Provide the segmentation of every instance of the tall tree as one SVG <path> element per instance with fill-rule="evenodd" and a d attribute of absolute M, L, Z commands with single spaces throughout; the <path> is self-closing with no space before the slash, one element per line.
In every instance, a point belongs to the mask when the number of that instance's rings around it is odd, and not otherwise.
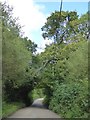
<path fill-rule="evenodd" d="M 42 34 L 45 39 L 47 37 L 52 39 L 52 41 L 53 39 L 55 43 L 60 43 L 66 40 L 66 39 L 69 35 L 69 30 L 70 32 L 71 28 L 68 24 L 69 22 L 74 20 L 78 19 L 78 17 L 77 12 L 73 11 L 70 12 L 66 11 L 67 12 L 63 11 L 62 11 L 60 16 L 60 13 L 61 12 L 56 11 L 50 15 L 51 16 L 47 18 L 47 22 L 45 24 L 41 29 L 43 29 L 41 30 L 45 32 Z"/>
<path fill-rule="evenodd" d="M 62 11 L 60 16 L 60 13 L 61 12 L 56 11 L 50 15 L 47 19 L 47 21 L 43 27 L 41 28 L 43 32 L 43 35 L 42 33 L 43 38 L 47 38 L 52 39 L 55 43 L 59 43 L 66 42 L 66 41 L 70 42 L 74 36 L 78 36 L 78 32 L 81 37 L 83 34 L 83 37 L 87 37 L 88 35 L 88 14 L 82 15 L 79 19 L 77 12 L 75 11 L 65 11 L 67 12 L 63 11 Z M 87 26 L 87 30 L 86 28 Z"/>
<path fill-rule="evenodd" d="M 28 95 L 28 94 L 33 88 L 34 80 L 34 76 L 33 74 L 35 69 L 33 69 L 33 66 L 31 66 L 30 64 L 32 60 L 32 55 L 34 51 L 35 53 L 36 48 L 36 44 L 35 44 L 29 40 L 26 39 L 21 37 L 20 28 L 21 28 L 17 23 L 16 18 L 15 20 L 12 16 L 12 8 L 11 8 L 4 3 L 5 4 L 1 4 L 2 16 L 1 15 L 2 21 L 2 37 L 3 41 L 2 46 L 2 52 L 3 56 L 2 60 L 3 74 L 3 91 L 4 99 L 10 101 L 20 100 L 24 102 L 25 104 L 29 104 L 31 100 L 29 100 Z M 30 69 L 30 65 L 32 68 L 32 69 Z"/>

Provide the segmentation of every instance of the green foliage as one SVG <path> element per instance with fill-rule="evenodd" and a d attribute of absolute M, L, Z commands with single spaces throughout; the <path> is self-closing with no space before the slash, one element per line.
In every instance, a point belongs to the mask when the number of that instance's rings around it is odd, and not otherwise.
<path fill-rule="evenodd" d="M 33 100 L 40 98 L 43 98 L 44 96 L 43 91 L 44 90 L 40 88 L 36 88 L 32 91 L 33 92 L 28 95 L 31 95 L 32 93 Z"/>
<path fill-rule="evenodd" d="M 53 94 L 53 96 L 50 103 L 49 108 L 52 109 L 54 109 L 52 110 L 60 115 L 62 115 L 62 117 L 69 118 L 87 118 L 88 116 L 88 86 L 87 88 L 88 84 L 87 80 L 85 80 L 86 84 L 85 82 L 86 85 L 85 85 L 82 83 L 73 82 L 65 84 L 57 85 L 56 86 L 55 90 Z"/>
<path fill-rule="evenodd" d="M 62 59 L 64 60 L 64 64 L 62 61 L 61 65 L 59 61 L 57 63 L 56 70 L 57 68 L 56 76 L 58 76 L 58 82 L 53 82 L 57 84 L 54 85 L 53 96 L 51 98 L 50 105 L 49 103 L 49 108 L 66 118 L 76 118 L 80 117 L 83 118 L 88 117 L 88 83 L 88 46 L 87 48 L 88 44 L 86 41 L 82 41 L 76 44 L 76 46 L 78 46 L 76 50 L 73 52 L 69 52 L 68 59 L 66 60 Z M 68 50 L 67 47 L 66 47 L 62 53 L 62 55 L 66 55 L 65 54 L 65 49 Z M 68 45 L 69 48 L 72 45 Z M 63 57 L 66 58 L 65 56 Z M 58 75 L 57 73 L 58 71 Z M 63 78 L 63 82 L 62 80 Z"/>
<path fill-rule="evenodd" d="M 2 59 L 3 63 L 3 88 L 5 91 L 7 96 L 12 100 L 12 99 L 14 100 L 15 99 L 14 95 L 14 91 L 16 95 L 17 93 L 15 92 L 19 92 L 16 89 L 20 88 L 18 87 L 23 88 L 19 86 L 23 86 L 25 79 L 27 80 L 27 77 L 30 77 L 28 76 L 27 75 L 26 69 L 29 68 L 29 62 L 32 58 L 32 56 L 30 52 L 26 49 L 24 44 L 21 38 L 19 37 L 14 36 L 14 37 L 13 39 L 13 34 L 10 30 L 9 32 L 6 28 L 3 28 L 4 30 L 3 34 L 2 32 L 3 40 L 3 61 Z M 28 82 L 30 82 L 29 80 Z M 11 90 L 11 94 L 10 92 Z"/>
<path fill-rule="evenodd" d="M 4 100 L 2 106 L 3 106 L 2 109 L 2 118 L 6 118 L 13 113 L 19 109 L 23 107 L 24 107 L 26 106 L 22 103 L 15 103 L 17 102 L 13 103 L 6 103 Z"/>
<path fill-rule="evenodd" d="M 59 45 L 53 45 L 48 48 L 47 48 L 45 52 L 41 54 L 44 64 L 46 65 L 44 70 L 42 72 L 42 80 L 41 84 L 43 85 L 44 89 L 45 99 L 44 103 L 51 109 L 55 112 L 62 116 L 66 118 L 79 118 L 77 117 L 86 118 L 88 115 L 88 42 L 84 40 L 86 39 L 80 38 L 82 39 L 77 42 L 74 42 L 64 46 L 63 48 L 60 48 Z M 51 61 L 54 60 L 54 63 Z M 46 62 L 47 64 L 44 63 Z M 53 51 L 54 50 L 56 51 Z"/>
<path fill-rule="evenodd" d="M 87 14 L 83 15 L 79 18 L 78 17 L 77 12 L 73 11 L 70 12 L 66 11 L 67 12 L 62 11 L 62 15 L 61 19 L 59 15 L 60 13 L 56 11 L 54 12 L 56 13 L 52 13 L 50 17 L 47 18 L 47 22 L 45 24 L 42 28 L 44 38 L 49 37 L 47 38 L 52 38 L 56 44 L 51 44 L 50 46 L 46 47 L 45 51 L 40 54 L 36 55 L 35 54 L 37 45 L 30 40 L 26 37 L 22 39 L 22 34 L 20 31 L 21 26 L 17 23 L 17 19 L 12 17 L 12 8 L 11 8 L 4 3 L 5 4 L 1 4 L 2 16 L 2 22 L 3 52 L 2 50 L 3 56 L 3 85 L 3 100 L 8 102 L 4 102 L 2 106 L 6 106 L 6 109 L 3 107 L 5 114 L 10 113 L 12 112 L 7 110 L 10 106 L 14 111 L 18 108 L 16 104 L 14 106 L 9 104 L 9 102 L 21 102 L 25 103 L 26 106 L 28 106 L 32 103 L 33 99 L 32 98 L 42 97 L 45 96 L 45 100 L 44 103 L 51 109 L 66 118 L 86 118 L 88 114 L 88 78 L 88 34 L 86 26 L 87 26 Z M 68 20 L 66 26 L 63 24 L 68 17 Z"/>
<path fill-rule="evenodd" d="M 5 101 L 13 102 L 19 101 L 24 102 L 27 106 L 31 104 L 32 102 L 32 98 L 28 97 L 28 93 L 32 90 L 34 86 L 34 82 L 36 82 L 36 80 L 34 77 L 34 73 L 33 75 L 31 74 L 35 72 L 35 68 L 31 65 L 32 63 L 33 58 L 32 57 L 33 54 L 36 50 L 37 45 L 32 42 L 30 42 L 32 41 L 27 39 L 29 38 L 22 38 L 21 34 L 20 29 L 21 28 L 17 21 L 17 19 L 12 17 L 12 11 L 13 9 L 5 3 L 3 4 L 1 4 L 2 16 L 2 36 L 3 40 L 2 47 L 3 60 L 2 58 L 3 65 L 2 63 L 3 71 L 3 96 Z"/>
<path fill-rule="evenodd" d="M 37 52 L 36 51 L 37 44 L 36 44 L 30 40 L 29 40 L 26 36 L 23 40 L 25 44 L 25 46 L 27 49 L 29 51 L 33 53 Z"/>
<path fill-rule="evenodd" d="M 78 80 L 83 81 L 83 79 L 87 79 L 88 77 L 88 42 L 83 41 L 79 43 L 80 47 L 78 47 L 78 49 L 74 52 L 70 54 L 69 59 L 66 64 L 67 68 L 68 68 L 69 73 L 68 77 L 69 75 L 69 79 L 73 79 L 72 78 L 75 80 L 80 81 Z"/>
<path fill-rule="evenodd" d="M 82 37 L 86 37 L 88 38 L 88 14 L 83 15 L 79 18 L 76 11 L 65 11 L 67 12 L 63 11 L 62 10 L 61 15 L 60 17 L 60 12 L 58 11 L 53 12 L 47 19 L 47 22 L 45 24 L 41 29 L 43 32 L 42 36 L 44 37 L 42 38 L 49 38 L 50 40 L 50 38 L 55 42 L 53 43 L 57 43 L 59 44 L 64 42 L 67 41 L 69 42 L 73 40 L 73 41 L 77 41 L 77 39 L 74 39 L 73 38 L 79 34 L 80 36 L 80 34 L 84 36 Z"/>

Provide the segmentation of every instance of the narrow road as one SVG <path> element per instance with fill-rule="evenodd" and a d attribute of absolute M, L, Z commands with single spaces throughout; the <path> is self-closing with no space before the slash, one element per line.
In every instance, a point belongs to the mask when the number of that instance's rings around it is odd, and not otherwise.
<path fill-rule="evenodd" d="M 36 99 L 30 107 L 23 108 L 19 110 L 13 114 L 9 117 L 7 118 L 60 118 L 60 116 L 59 116 L 55 113 L 45 108 L 45 105 L 44 107 L 42 103 L 43 99 L 44 98 L 39 98 L 41 99 Z"/>

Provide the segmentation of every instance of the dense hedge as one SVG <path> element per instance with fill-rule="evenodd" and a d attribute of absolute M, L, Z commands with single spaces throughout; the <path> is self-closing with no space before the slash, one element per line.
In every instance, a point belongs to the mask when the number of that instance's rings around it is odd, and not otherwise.
<path fill-rule="evenodd" d="M 56 57 L 59 58 L 55 65 L 54 63 L 51 70 L 50 64 L 47 65 L 47 69 L 43 72 L 43 74 L 45 78 L 43 78 L 44 90 L 44 91 L 46 95 L 44 103 L 46 103 L 48 107 L 61 116 L 66 118 L 70 118 L 81 117 L 83 118 L 88 116 L 88 42 L 84 40 L 83 40 L 74 44 L 74 43 L 67 45 L 64 48 L 60 50 L 58 50 L 58 53 Z M 53 68 L 54 65 L 54 70 Z M 60 53 L 62 54 L 59 54 Z M 47 56 L 48 58 L 48 55 Z"/>
<path fill-rule="evenodd" d="M 56 84 L 56 88 L 51 99 L 49 107 L 51 109 L 55 112 L 62 116 L 62 117 L 69 118 L 77 118 L 75 117 L 80 118 L 78 117 L 83 118 L 87 117 L 85 118 L 87 118 L 88 114 L 88 93 L 87 86 L 83 85 L 85 84 L 80 83 L 76 83 L 72 82 L 72 83 L 57 85 Z M 88 84 L 87 82 L 86 84 Z"/>

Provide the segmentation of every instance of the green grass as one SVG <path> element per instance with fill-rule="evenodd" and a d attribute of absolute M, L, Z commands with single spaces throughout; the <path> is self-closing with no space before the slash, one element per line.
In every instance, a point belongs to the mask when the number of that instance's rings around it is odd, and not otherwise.
<path fill-rule="evenodd" d="M 23 103 L 9 103 L 3 102 L 2 109 L 2 118 L 6 118 L 13 113 L 19 109 L 25 106 Z"/>

